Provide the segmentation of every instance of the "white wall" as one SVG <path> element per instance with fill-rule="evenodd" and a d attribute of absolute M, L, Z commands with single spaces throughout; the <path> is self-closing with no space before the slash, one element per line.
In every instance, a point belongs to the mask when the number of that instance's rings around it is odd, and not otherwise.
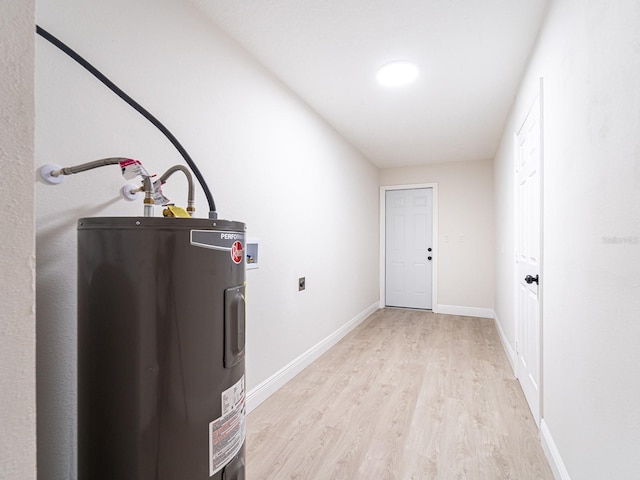
<path fill-rule="evenodd" d="M 63 3 L 44 0 L 38 2 L 37 23 L 76 49 L 161 120 L 173 131 L 198 163 L 213 192 L 222 218 L 245 221 L 249 237 L 260 239 L 260 269 L 247 271 L 247 385 L 250 390 L 378 301 L 378 202 L 377 170 L 310 109 L 273 78 L 188 3 L 173 0 L 103 1 L 72 0 Z M 61 186 L 37 186 L 38 332 L 38 435 L 40 475 L 47 480 L 75 477 L 76 354 L 75 337 L 76 304 L 75 224 L 80 216 L 141 215 L 142 203 L 130 204 L 116 198 L 123 181 L 116 166 L 69 177 Z M 38 37 L 36 83 L 36 163 L 73 164 L 107 156 L 122 155 L 140 159 L 149 170 L 160 173 L 182 159 L 156 129 L 70 59 Z M 184 204 L 185 185 L 178 175 L 164 190 L 178 204 Z M 205 197 L 198 188 L 198 216 L 207 215 Z M 298 293 L 297 278 L 306 275 L 306 291 Z"/>
<path fill-rule="evenodd" d="M 494 248 L 493 179 L 493 163 L 489 160 L 432 164 L 422 166 L 380 169 L 379 182 L 381 186 L 431 183 L 438 183 L 438 243 L 437 302 L 441 310 L 455 310 L 448 307 L 463 307 L 467 309 L 482 309 L 488 312 L 493 311 Z"/>
<path fill-rule="evenodd" d="M 496 312 L 509 342 L 514 342 L 513 271 L 513 134 L 529 103 L 539 78 L 544 77 L 544 273 L 541 283 L 543 290 L 543 415 L 549 436 L 555 443 L 559 459 L 572 479 L 618 479 L 637 478 L 640 467 L 640 375 L 640 350 L 637 346 L 640 339 L 640 181 L 640 33 L 640 4 L 634 0 L 555 0 L 552 6 L 507 126 L 495 164 L 497 226 L 496 249 L 505 244 L 505 254 L 496 258 Z"/>
<path fill-rule="evenodd" d="M 35 360 L 35 261 L 33 168 L 34 114 L 33 92 L 34 84 L 34 48 L 33 29 L 35 5 L 33 0 L 7 0 L 0 6 L 0 163 L 1 167 L 0 188 L 3 198 L 3 211 L 0 217 L 0 284 L 2 288 L 0 299 L 0 440 L 0 478 L 7 480 L 36 479 L 36 383 Z"/>

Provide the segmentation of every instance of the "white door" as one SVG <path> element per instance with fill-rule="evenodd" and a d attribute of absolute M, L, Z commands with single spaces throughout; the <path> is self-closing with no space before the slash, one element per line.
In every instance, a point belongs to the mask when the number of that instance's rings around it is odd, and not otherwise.
<path fill-rule="evenodd" d="M 418 188 L 401 190 L 387 190 L 385 196 L 385 305 L 390 306 L 424 309 L 432 309 L 432 303 L 433 227 L 433 188 Z"/>
<path fill-rule="evenodd" d="M 541 385 L 541 330 L 540 307 L 540 271 L 541 237 L 540 226 L 541 198 L 540 177 L 541 155 L 541 100 L 538 96 L 516 136 L 516 175 L 517 179 L 516 212 L 516 272 L 517 278 L 516 347 L 517 363 L 516 372 L 535 420 L 539 425 L 541 413 Z"/>

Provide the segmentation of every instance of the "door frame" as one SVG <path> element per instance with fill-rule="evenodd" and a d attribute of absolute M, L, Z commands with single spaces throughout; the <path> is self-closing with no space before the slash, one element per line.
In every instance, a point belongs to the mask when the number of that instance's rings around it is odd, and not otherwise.
<path fill-rule="evenodd" d="M 513 165 L 514 186 L 513 190 L 514 200 L 514 245 L 518 237 L 518 175 L 517 171 L 518 153 L 518 133 L 523 127 L 531 111 L 535 108 L 539 108 L 539 127 L 540 131 L 539 146 L 540 155 L 539 162 L 539 243 L 540 253 L 539 274 L 540 280 L 538 288 L 539 318 L 539 340 L 538 344 L 539 374 L 538 421 L 536 425 L 540 429 L 540 423 L 544 417 L 544 378 L 543 359 L 544 351 L 543 347 L 544 317 L 543 303 L 544 299 L 544 173 L 544 85 L 543 78 L 540 77 L 536 90 L 531 92 L 528 106 L 524 114 L 517 124 L 517 128 L 513 135 L 513 146 L 514 150 Z M 517 264 L 517 256 L 514 248 L 513 267 L 514 267 L 513 286 L 515 335 L 514 350 L 515 354 L 514 363 L 514 372 L 520 383 L 520 368 L 518 358 L 520 345 L 518 343 L 521 335 L 522 323 L 518 313 L 518 292 L 520 279 Z"/>
<path fill-rule="evenodd" d="M 438 248 L 438 183 L 424 183 L 422 184 L 392 185 L 380 186 L 380 248 L 379 264 L 380 272 L 380 291 L 379 308 L 386 308 L 386 266 L 385 262 L 386 250 L 386 192 L 390 190 L 406 190 L 426 188 L 431 188 L 433 193 L 432 217 L 433 229 L 433 247 L 434 252 L 432 266 L 432 312 L 437 313 L 437 280 L 439 249 Z"/>

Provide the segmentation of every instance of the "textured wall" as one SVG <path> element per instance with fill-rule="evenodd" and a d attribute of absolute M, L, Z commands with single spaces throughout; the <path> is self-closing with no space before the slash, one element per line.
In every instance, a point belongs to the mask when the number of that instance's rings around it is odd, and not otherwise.
<path fill-rule="evenodd" d="M 0 218 L 0 283 L 2 290 L 0 297 L 0 426 L 0 476 L 4 480 L 27 480 L 36 478 L 35 347 L 35 269 L 33 159 L 34 106 L 33 102 L 34 50 L 34 0 L 5 0 L 0 7 L 0 163 L 2 171 L 0 178 L 3 206 Z"/>
<path fill-rule="evenodd" d="M 543 273 L 541 280 L 543 307 L 543 417 L 571 479 L 636 479 L 640 470 L 640 379 L 638 375 L 640 331 L 640 276 L 640 114 L 640 29 L 640 4 L 635 0 L 558 0 L 553 2 L 506 129 L 496 161 L 497 245 L 505 245 L 505 254 L 497 258 L 496 312 L 511 343 L 515 336 L 513 294 L 513 207 L 513 135 L 531 103 L 541 76 L 544 80 L 544 150 Z"/>
<path fill-rule="evenodd" d="M 411 167 L 380 169 L 379 185 L 391 185 L 433 183 L 438 183 L 438 223 L 438 305 L 493 309 L 493 294 L 494 262 L 493 165 L 490 160 L 469 162 L 454 162 Z"/>
<path fill-rule="evenodd" d="M 38 24 L 71 45 L 157 116 L 173 131 L 197 162 L 212 189 L 221 217 L 248 223 L 248 236 L 260 240 L 260 269 L 247 271 L 247 386 L 250 390 L 378 301 L 378 201 L 377 170 L 327 124 L 200 13 L 191 3 L 172 0 L 111 1 L 87 0 L 54 1 L 44 0 L 38 2 Z M 76 221 L 81 216 L 142 215 L 142 203 L 127 203 L 118 198 L 118 189 L 125 183 L 116 166 L 69 177 L 59 186 L 37 185 L 38 331 L 38 459 L 44 480 L 72 479 L 75 471 L 76 319 Z M 36 163 L 72 164 L 118 154 L 141 159 L 152 173 L 161 173 L 171 165 L 184 161 L 156 129 L 57 49 L 37 38 L 37 88 Z M 187 185 L 176 175 L 164 188 L 167 197 L 184 206 Z M 207 216 L 204 194 L 197 188 L 197 216 Z M 306 275 L 306 290 L 299 294 L 296 279 Z"/>

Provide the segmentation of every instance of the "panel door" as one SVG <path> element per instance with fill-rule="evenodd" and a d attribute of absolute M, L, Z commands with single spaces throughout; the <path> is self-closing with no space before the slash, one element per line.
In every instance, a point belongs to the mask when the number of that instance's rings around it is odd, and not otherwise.
<path fill-rule="evenodd" d="M 540 421 L 541 339 L 540 298 L 540 233 L 540 213 L 541 207 L 540 188 L 541 138 L 540 111 L 540 98 L 538 97 L 517 134 L 516 163 L 517 188 L 516 241 L 517 305 L 516 333 L 517 375 L 537 425 Z"/>
<path fill-rule="evenodd" d="M 385 305 L 390 306 L 423 309 L 432 309 L 432 261 L 434 253 L 432 248 L 433 236 L 433 188 L 419 188 L 402 190 L 386 190 L 385 203 Z"/>

